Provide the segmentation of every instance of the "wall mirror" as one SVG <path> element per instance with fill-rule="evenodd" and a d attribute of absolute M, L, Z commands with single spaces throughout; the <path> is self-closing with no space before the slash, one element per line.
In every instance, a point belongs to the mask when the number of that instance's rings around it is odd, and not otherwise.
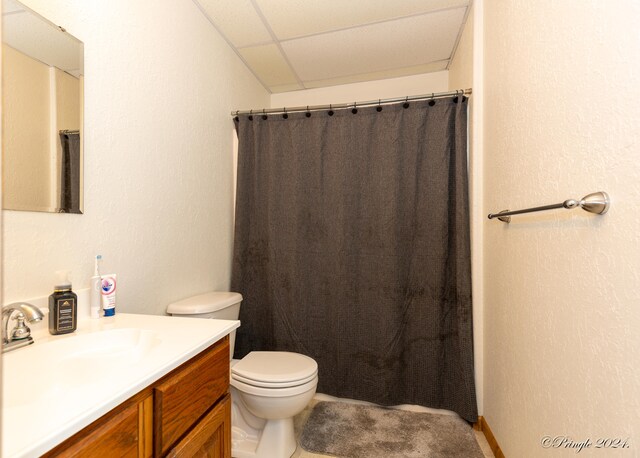
<path fill-rule="evenodd" d="M 83 213 L 83 43 L 52 23 L 15 0 L 2 0 L 2 185 L 3 209 L 63 213 Z"/>

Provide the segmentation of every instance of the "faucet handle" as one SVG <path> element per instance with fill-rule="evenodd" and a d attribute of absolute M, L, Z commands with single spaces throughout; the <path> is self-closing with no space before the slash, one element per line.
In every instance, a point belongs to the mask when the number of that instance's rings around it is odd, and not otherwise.
<path fill-rule="evenodd" d="M 17 321 L 16 325 L 12 331 L 11 336 L 11 341 L 17 340 L 26 339 L 30 337 L 30 329 L 25 323 L 25 316 L 22 312 L 18 312 L 12 319 Z"/>
<path fill-rule="evenodd" d="M 25 320 L 31 322 L 43 320 L 44 315 L 38 308 L 31 304 L 24 302 L 16 302 L 2 307 L 1 311 L 2 319 L 2 352 L 4 352 L 23 347 L 33 343 L 33 339 L 30 335 L 30 330 L 25 324 Z M 14 329 L 9 334 L 8 329 L 9 320 L 12 319 L 13 312 L 16 312 L 13 318 L 17 323 Z"/>

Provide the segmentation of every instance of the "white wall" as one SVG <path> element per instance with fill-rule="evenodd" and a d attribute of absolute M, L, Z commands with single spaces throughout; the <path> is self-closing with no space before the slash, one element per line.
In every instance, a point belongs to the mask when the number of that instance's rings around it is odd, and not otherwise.
<path fill-rule="evenodd" d="M 170 301 L 214 289 L 225 289 L 229 287 L 232 238 L 232 147 L 233 125 L 229 113 L 232 109 L 250 106 L 267 106 L 270 98 L 192 1 L 155 2 L 150 0 L 94 2 L 79 0 L 22 0 L 26 4 L 85 42 L 85 144 L 85 215 L 69 215 L 8 211 L 4 212 L 4 302 L 50 294 L 56 269 L 71 269 L 75 289 L 87 287 L 95 253 L 103 254 L 105 270 L 119 274 L 118 305 L 120 311 L 161 314 Z"/>
<path fill-rule="evenodd" d="M 322 105 L 332 103 L 346 103 L 424 94 L 434 92 L 441 92 L 448 91 L 448 71 L 436 72 L 403 77 L 340 85 L 321 88 L 302 90 L 271 94 L 271 107 L 276 108 L 309 105 Z"/>
<path fill-rule="evenodd" d="M 63 130 L 78 130 L 80 127 L 80 80 L 77 78 L 61 70 L 54 68 L 55 98 L 55 123 L 56 131 Z"/>
<path fill-rule="evenodd" d="M 470 10 L 467 15 L 463 30 L 456 48 L 455 53 L 448 67 L 448 80 L 449 90 L 472 88 L 473 80 L 473 36 L 474 10 L 472 5 Z"/>
<path fill-rule="evenodd" d="M 511 225 L 485 219 L 485 383 L 484 414 L 506 457 L 611 456 L 638 456 L 640 444 L 640 129 L 639 40 L 640 2 L 624 0 L 614 2 L 494 0 L 485 2 L 485 100 L 485 147 L 484 186 L 485 213 L 554 203 L 602 190 L 611 194 L 612 208 L 602 217 L 579 210 L 561 210 L 513 217 Z M 540 442 L 544 436 L 568 435 L 576 441 L 630 437 L 630 450 L 589 449 L 576 454 L 574 449 L 542 449 Z"/>
<path fill-rule="evenodd" d="M 3 304 L 3 275 L 4 267 L 2 262 L 0 262 L 0 304 Z M 2 71 L 0 71 L 0 101 L 3 96 L 3 84 Z M 2 359 L 0 356 L 0 388 L 3 380 Z M 0 260 L 3 256 L 3 238 L 0 236 Z M 0 160 L 0 182 L 2 177 L 3 167 L 3 161 Z M 3 63 L 3 53 L 0 51 L 0 68 L 2 68 Z M 0 229 L 3 225 L 3 212 L 0 212 Z M 3 110 L 2 103 L 0 103 L 0 117 L 3 117 Z M 1 185 L 0 188 L 0 202 L 2 202 L 3 193 Z M 0 432 L 3 426 L 2 421 L 2 415 L 0 415 Z M 0 19 L 0 36 L 2 36 L 2 22 Z M 2 396 L 0 396 L 0 408 L 3 408 Z M 0 1 L 0 13 L 2 13 L 2 5 Z M 2 144 L 2 138 L 0 138 L 0 144 Z M 2 137 L 2 132 L 0 132 L 0 137 Z"/>

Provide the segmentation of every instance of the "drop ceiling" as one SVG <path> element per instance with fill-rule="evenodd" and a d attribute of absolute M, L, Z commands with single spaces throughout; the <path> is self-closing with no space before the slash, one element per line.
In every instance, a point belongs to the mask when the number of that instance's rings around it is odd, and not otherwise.
<path fill-rule="evenodd" d="M 221 34 L 268 91 L 275 93 L 439 71 L 447 69 L 462 31 L 470 4 L 469 0 L 194 0 L 212 24 Z"/>
<path fill-rule="evenodd" d="M 47 65 L 56 67 L 77 77 L 83 73 L 83 44 L 67 33 L 62 33 L 59 27 L 51 23 L 17 2 L 10 0 L 2 0 L 2 42 L 26 55 Z"/>

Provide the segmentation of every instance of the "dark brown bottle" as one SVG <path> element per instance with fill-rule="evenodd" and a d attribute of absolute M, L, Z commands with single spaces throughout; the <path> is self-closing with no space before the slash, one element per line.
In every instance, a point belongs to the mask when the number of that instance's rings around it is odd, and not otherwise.
<path fill-rule="evenodd" d="M 55 272 L 60 276 L 54 289 L 54 293 L 49 296 L 49 332 L 54 335 L 70 333 L 74 332 L 77 327 L 77 295 L 72 292 L 72 287 L 71 283 L 68 279 L 68 272 L 64 271 L 60 272 Z"/>

